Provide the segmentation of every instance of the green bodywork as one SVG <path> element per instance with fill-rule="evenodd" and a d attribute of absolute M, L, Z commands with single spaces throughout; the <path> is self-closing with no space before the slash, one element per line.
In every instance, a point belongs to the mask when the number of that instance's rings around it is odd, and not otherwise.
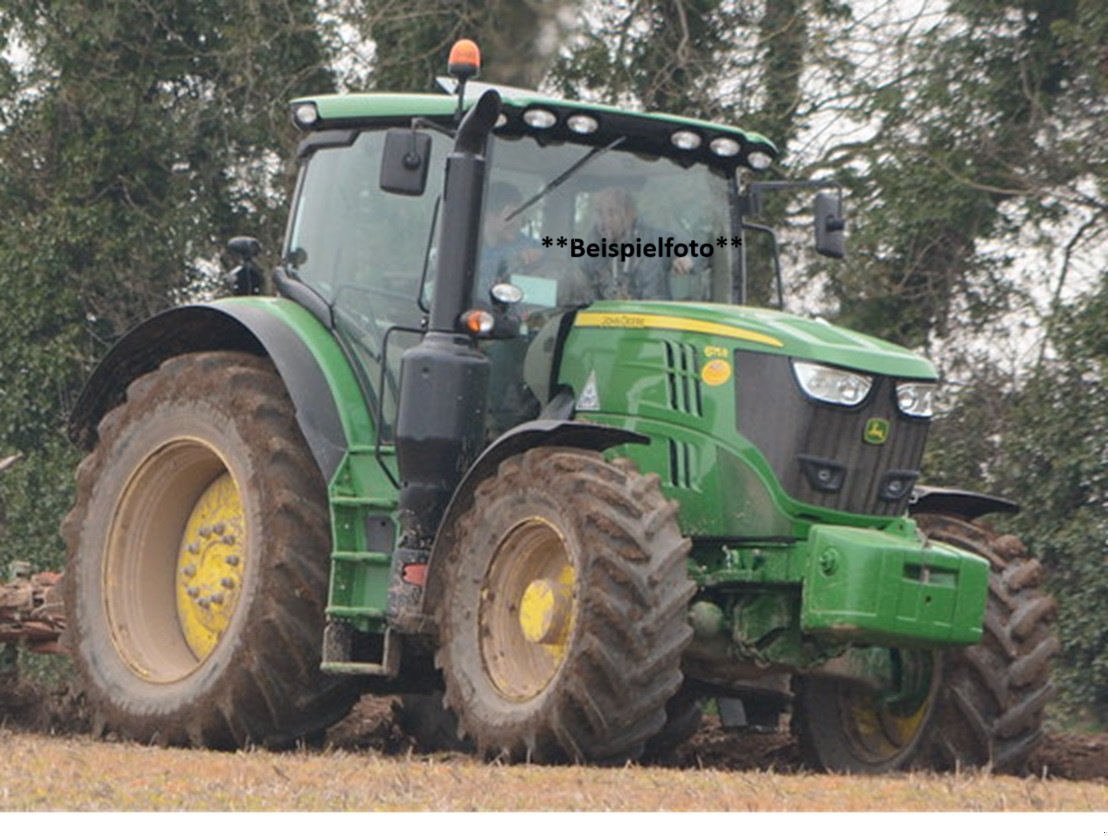
<path fill-rule="evenodd" d="M 592 376 L 601 407 L 578 417 L 643 433 L 656 443 L 618 447 L 613 454 L 629 456 L 646 472 L 669 473 L 667 440 L 684 452 L 683 480 L 663 479 L 663 490 L 678 502 L 681 527 L 695 542 L 689 572 L 705 593 L 746 590 L 726 611 L 732 649 L 767 664 L 806 668 L 837 654 L 846 642 L 924 646 L 974 643 L 980 639 L 988 571 L 986 561 L 943 545 L 923 543 L 911 522 L 839 513 L 798 503 L 784 493 L 758 449 L 737 433 L 733 375 L 712 386 L 702 379 L 706 360 L 726 360 L 736 348 L 781 354 L 905 378 L 934 379 L 931 364 L 895 346 L 836 327 L 766 310 L 697 303 L 599 302 L 581 312 L 567 340 L 558 374 L 559 383 L 580 394 Z M 397 490 L 389 474 L 396 471 L 391 445 L 378 446 L 373 418 L 347 356 L 335 336 L 299 305 L 283 299 L 253 299 L 234 302 L 263 308 L 295 331 L 318 363 L 338 407 L 347 443 L 346 453 L 329 486 L 333 544 L 328 615 L 370 634 L 384 631 L 390 552 L 370 546 L 367 520 L 390 520 L 395 531 Z M 704 360 L 686 366 L 701 394 L 699 407 L 674 410 L 666 377 L 667 353 L 675 346 Z M 747 541 L 753 530 L 766 540 L 757 546 Z"/>
<path fill-rule="evenodd" d="M 534 390 L 542 405 L 559 390 L 571 392 L 577 403 L 575 419 L 634 431 L 652 443 L 623 445 L 608 453 L 632 459 L 643 472 L 660 474 L 662 490 L 678 504 L 680 528 L 693 542 L 688 571 L 700 589 L 689 615 L 696 633 L 689 655 L 711 660 L 736 660 L 763 668 L 809 670 L 834 659 L 884 675 L 889 653 L 866 656 L 866 645 L 927 649 L 976 642 L 981 636 L 989 570 L 987 561 L 954 548 L 926 542 L 909 519 L 852 513 L 806 504 L 787 494 L 762 450 L 738 430 L 735 357 L 741 352 L 804 360 L 897 380 L 935 381 L 933 364 L 897 346 L 826 323 L 771 310 L 705 302 L 599 301 L 565 315 L 575 317 L 559 348 L 547 357 L 547 380 Z M 261 300 L 248 303 L 266 306 L 299 334 L 322 368 L 341 413 L 347 452 L 329 487 L 333 540 L 328 618 L 369 634 L 385 633 L 393 538 L 373 537 L 371 528 L 379 522 L 398 532 L 395 455 L 389 444 L 380 444 L 364 384 L 351 368 L 358 353 L 292 302 Z M 451 96 L 374 94 L 304 98 L 292 104 L 315 104 L 320 128 L 408 123 L 413 116 L 447 120 L 458 104 Z M 749 131 L 661 114 L 641 114 L 510 91 L 503 96 L 506 109 L 548 104 L 561 110 L 614 114 L 657 133 L 659 122 L 709 131 L 776 153 L 770 141 Z M 542 338 L 533 334 L 515 347 L 534 351 Z"/>
<path fill-rule="evenodd" d="M 389 521 L 388 531 L 396 531 L 397 490 L 389 474 L 395 471 L 394 452 L 390 444 L 377 447 L 377 433 L 365 396 L 345 352 L 335 336 L 304 308 L 289 300 L 261 297 L 229 300 L 225 304 L 253 306 L 280 320 L 294 331 L 311 353 L 322 372 L 337 407 L 346 441 L 345 454 L 328 486 L 332 536 L 331 575 L 328 616 L 349 621 L 356 629 L 374 633 L 383 631 L 391 550 L 370 550 L 370 525 Z"/>
<path fill-rule="evenodd" d="M 766 664 L 808 667 L 837 654 L 845 642 L 925 646 L 972 643 L 980 639 L 988 571 L 985 560 L 946 546 L 923 543 L 912 522 L 838 513 L 798 503 L 784 493 L 757 448 L 737 433 L 733 376 L 712 387 L 699 379 L 700 409 L 673 410 L 665 371 L 667 343 L 706 359 L 723 359 L 739 348 L 812 359 L 903 378 L 934 379 L 931 364 L 893 345 L 838 328 L 767 310 L 689 303 L 601 302 L 580 313 L 563 352 L 557 380 L 579 394 L 592 376 L 601 407 L 578 417 L 643 433 L 656 443 L 619 447 L 612 453 L 631 457 L 644 472 L 669 472 L 665 440 L 674 440 L 685 453 L 686 480 L 663 480 L 663 490 L 678 502 L 682 529 L 695 540 L 689 571 L 704 593 L 744 590 L 743 605 L 729 608 L 729 645 Z M 348 444 L 344 458 L 329 486 L 333 542 L 329 615 L 368 633 L 384 631 L 390 553 L 368 547 L 367 519 L 395 518 L 397 490 L 388 473 L 395 472 L 392 446 L 377 447 L 372 417 L 347 357 L 334 335 L 296 304 L 278 298 L 240 302 L 265 308 L 296 331 L 323 370 L 339 410 Z M 746 541 L 751 530 L 763 533 L 765 542 L 755 545 Z M 689 363 L 688 373 L 695 376 L 702 363 Z"/>
<path fill-rule="evenodd" d="M 730 365 L 735 349 L 772 353 L 902 378 L 934 380 L 937 376 L 931 363 L 895 345 L 824 323 L 767 310 L 700 303 L 599 302 L 578 314 L 562 355 L 559 383 L 580 394 L 591 377 L 599 397 L 599 409 L 581 414 L 586 419 L 630 429 L 654 439 L 672 441 L 683 458 L 680 477 L 665 487 L 679 504 L 682 529 L 691 537 L 806 537 L 812 520 L 844 525 L 869 526 L 885 524 L 887 520 L 833 512 L 796 502 L 782 491 L 760 451 L 738 433 L 733 374 L 714 386 L 703 370 L 713 360 Z M 667 444 L 620 448 L 646 472 L 666 473 L 670 468 Z M 700 390 L 698 399 L 674 406 L 667 369 L 673 366 L 672 374 L 682 379 L 678 394 Z M 671 362 L 673 354 L 690 354 L 682 365 Z"/>
<path fill-rule="evenodd" d="M 947 546 L 925 542 L 911 521 L 845 513 L 800 503 L 786 494 L 759 449 L 737 431 L 735 377 L 731 359 L 736 350 L 779 354 L 902 379 L 935 380 L 932 364 L 894 345 L 853 332 L 775 311 L 695 303 L 600 302 L 579 313 L 563 352 L 558 381 L 577 394 L 591 387 L 596 399 L 578 417 L 639 432 L 653 439 L 650 445 L 626 445 L 613 452 L 634 460 L 642 471 L 662 474 L 662 489 L 678 503 L 681 528 L 695 542 L 689 570 L 703 593 L 731 601 L 723 615 L 730 623 L 732 647 L 762 663 L 801 667 L 817 664 L 848 641 L 924 648 L 980 641 L 989 570 L 986 560 Z M 801 635 L 824 641 L 805 644 Z"/>

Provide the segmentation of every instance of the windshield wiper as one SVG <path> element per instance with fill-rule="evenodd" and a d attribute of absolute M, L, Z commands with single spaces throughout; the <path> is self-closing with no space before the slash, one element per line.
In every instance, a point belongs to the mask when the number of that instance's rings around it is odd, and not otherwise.
<path fill-rule="evenodd" d="M 505 217 L 509 220 L 520 214 L 540 200 L 569 179 L 586 165 L 595 159 L 622 144 L 625 138 L 620 136 L 606 146 L 593 148 L 563 172 L 555 177 L 545 185 L 534 195 Z"/>
<path fill-rule="evenodd" d="M 412 131 L 424 128 L 435 131 L 453 140 L 456 135 L 456 131 L 424 117 L 414 117 L 411 121 L 411 127 Z"/>

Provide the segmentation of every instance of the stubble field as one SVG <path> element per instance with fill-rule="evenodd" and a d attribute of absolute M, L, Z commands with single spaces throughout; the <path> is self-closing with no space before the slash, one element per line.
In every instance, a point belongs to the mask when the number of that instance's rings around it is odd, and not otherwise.
<path fill-rule="evenodd" d="M 0 739 L 0 810 L 425 811 L 906 811 L 1108 811 L 1108 735 L 1050 735 L 1033 764 L 1034 774 L 1026 777 L 995 776 L 979 771 L 940 775 L 917 773 L 877 777 L 853 777 L 805 773 L 789 735 L 739 735 L 723 732 L 712 717 L 678 753 L 674 766 L 607 768 L 489 764 L 462 754 L 418 754 L 393 721 L 388 701 L 366 697 L 350 717 L 330 732 L 326 743 L 318 749 L 279 753 L 255 751 L 228 753 L 159 748 L 95 739 L 66 724 L 65 716 L 43 714 L 41 706 L 9 705 Z"/>

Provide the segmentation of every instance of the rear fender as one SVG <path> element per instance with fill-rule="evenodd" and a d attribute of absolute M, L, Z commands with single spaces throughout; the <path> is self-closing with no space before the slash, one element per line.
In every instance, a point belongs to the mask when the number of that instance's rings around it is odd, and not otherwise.
<path fill-rule="evenodd" d="M 376 434 L 366 403 L 348 360 L 332 334 L 303 307 L 283 298 L 232 298 L 207 304 L 188 305 L 168 310 L 140 324 L 117 342 L 92 373 L 70 417 L 69 432 L 72 441 L 90 450 L 97 441 L 97 426 L 102 417 L 124 399 L 128 384 L 138 377 L 155 369 L 168 358 L 189 352 L 235 350 L 271 358 L 293 401 L 299 425 L 325 480 L 329 483 L 349 446 L 374 444 Z"/>

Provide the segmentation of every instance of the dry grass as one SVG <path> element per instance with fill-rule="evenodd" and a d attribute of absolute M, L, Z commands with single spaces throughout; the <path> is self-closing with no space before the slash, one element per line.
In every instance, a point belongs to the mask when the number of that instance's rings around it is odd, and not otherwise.
<path fill-rule="evenodd" d="M 618 769 L 486 765 L 462 756 L 392 757 L 353 752 L 223 753 L 153 748 L 95 741 L 84 737 L 53 737 L 0 730 L 0 810 L 420 811 L 516 810 L 539 811 L 1100 811 L 1108 810 L 1108 782 L 1023 779 L 972 773 L 936 776 L 917 774 L 875 778 L 633 767 Z"/>

